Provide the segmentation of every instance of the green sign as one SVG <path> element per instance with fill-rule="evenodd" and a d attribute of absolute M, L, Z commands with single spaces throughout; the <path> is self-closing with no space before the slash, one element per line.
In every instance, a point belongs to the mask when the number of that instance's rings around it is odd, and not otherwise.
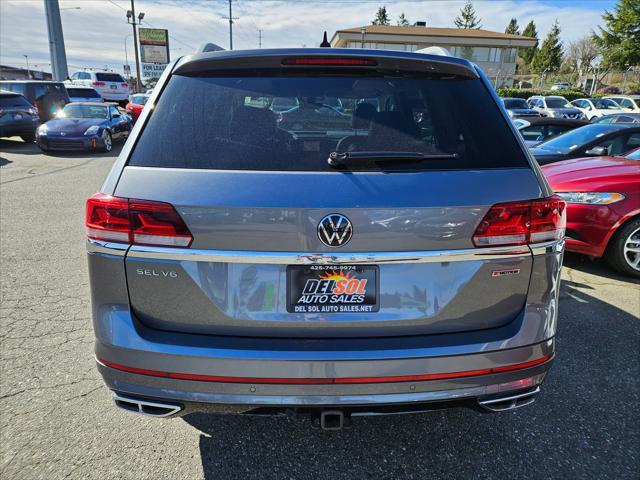
<path fill-rule="evenodd" d="M 138 30 L 140 45 L 159 45 L 166 46 L 168 43 L 168 31 L 164 29 L 139 28 Z"/>

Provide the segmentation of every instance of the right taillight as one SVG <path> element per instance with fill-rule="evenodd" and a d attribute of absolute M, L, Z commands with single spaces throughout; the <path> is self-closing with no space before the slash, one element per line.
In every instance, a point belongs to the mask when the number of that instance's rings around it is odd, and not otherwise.
<path fill-rule="evenodd" d="M 106 194 L 98 193 L 88 199 L 86 205 L 86 225 L 88 237 L 96 240 L 143 245 L 149 245 L 179 247 L 189 247 L 193 238 L 185 223 L 171 204 L 160 202 L 114 197 Z"/>
<path fill-rule="evenodd" d="M 476 247 L 517 245 L 533 244 L 561 239 L 564 235 L 566 224 L 566 202 L 558 196 L 554 196 L 537 200 L 496 204 L 490 208 L 478 226 L 473 236 L 473 242 Z"/>

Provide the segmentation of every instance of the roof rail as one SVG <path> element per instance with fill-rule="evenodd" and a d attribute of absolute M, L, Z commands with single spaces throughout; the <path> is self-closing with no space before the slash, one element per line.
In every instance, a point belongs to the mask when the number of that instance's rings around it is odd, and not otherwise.
<path fill-rule="evenodd" d="M 195 53 L 202 53 L 218 51 L 224 51 L 225 49 L 213 43 L 203 43 L 196 49 Z"/>

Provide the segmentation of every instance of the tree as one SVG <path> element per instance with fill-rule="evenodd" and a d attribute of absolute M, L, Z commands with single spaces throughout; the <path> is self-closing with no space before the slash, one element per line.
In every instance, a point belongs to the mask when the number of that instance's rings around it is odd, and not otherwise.
<path fill-rule="evenodd" d="M 531 63 L 531 70 L 536 73 L 553 72 L 559 70 L 561 66 L 563 57 L 563 47 L 560 38 L 560 28 L 557 20 L 553 25 L 550 31 L 541 46 L 536 52 Z"/>
<path fill-rule="evenodd" d="M 383 6 L 378 9 L 376 16 L 372 22 L 370 23 L 373 25 L 390 25 L 390 19 L 386 9 L 386 6 Z"/>
<path fill-rule="evenodd" d="M 505 33 L 510 34 L 520 35 L 520 33 L 518 23 L 516 18 L 512 18 L 509 23 L 506 29 L 505 28 Z"/>
<path fill-rule="evenodd" d="M 482 27 L 481 23 L 481 19 L 477 17 L 475 10 L 471 1 L 467 0 L 467 1 L 460 11 L 460 15 L 455 18 L 454 23 L 457 28 L 464 29 L 478 29 Z"/>
<path fill-rule="evenodd" d="M 576 72 L 580 75 L 584 75 L 592 69 L 594 61 L 600 54 L 600 48 L 596 43 L 592 35 L 587 35 L 575 41 L 570 43 L 567 52 L 564 63 L 564 67 L 570 71 Z"/>
<path fill-rule="evenodd" d="M 600 34 L 594 34 L 594 41 L 602 50 L 603 64 L 604 68 L 624 68 L 628 66 L 635 66 L 640 64 L 640 0 L 621 0 L 614 8 L 614 13 L 605 11 L 603 17 L 606 27 L 599 27 Z"/>
<path fill-rule="evenodd" d="M 399 26 L 409 26 L 409 22 L 404 13 L 405 12 L 402 12 L 398 19 L 397 24 Z"/>
<path fill-rule="evenodd" d="M 538 34 L 536 28 L 535 23 L 532 19 L 526 26 L 521 35 L 524 36 L 536 39 L 536 43 L 533 47 L 525 48 L 521 48 L 518 53 L 520 57 L 524 60 L 525 64 L 530 65 L 538 47 Z"/>

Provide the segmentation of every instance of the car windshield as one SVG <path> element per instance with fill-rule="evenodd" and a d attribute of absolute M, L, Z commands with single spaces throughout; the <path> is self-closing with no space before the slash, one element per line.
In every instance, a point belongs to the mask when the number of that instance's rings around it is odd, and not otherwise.
<path fill-rule="evenodd" d="M 549 108 L 570 108 L 572 107 L 567 100 L 562 97 L 547 97 L 545 100 L 548 109 Z"/>
<path fill-rule="evenodd" d="M 594 98 L 593 103 L 596 109 L 611 110 L 619 110 L 621 109 L 620 105 L 615 102 L 615 101 L 608 99 L 595 99 Z"/>
<path fill-rule="evenodd" d="M 542 143 L 538 147 L 543 149 L 559 151 L 563 153 L 568 153 L 577 148 L 587 143 L 611 132 L 619 129 L 619 127 L 603 124 L 593 124 L 575 129 Z"/>
<path fill-rule="evenodd" d="M 636 160 L 640 160 L 640 148 L 637 148 L 630 153 L 624 156 L 627 158 Z"/>
<path fill-rule="evenodd" d="M 67 104 L 58 115 L 59 117 L 68 118 L 85 118 L 108 119 L 108 111 L 107 107 L 96 105 L 70 104 Z"/>
<path fill-rule="evenodd" d="M 100 98 L 99 93 L 93 89 L 83 88 L 71 88 L 67 87 L 67 91 L 70 97 L 91 98 Z"/>
<path fill-rule="evenodd" d="M 476 79 L 432 76 L 351 76 L 347 75 L 303 76 L 268 76 L 257 72 L 255 76 L 239 77 L 173 76 L 163 91 L 129 160 L 130 165 L 190 168 L 261 170 L 293 170 L 314 171 L 331 169 L 328 160 L 332 152 L 375 153 L 387 159 L 397 154 L 394 161 L 372 159 L 353 163 L 353 167 L 384 170 L 402 170 L 526 167 L 526 158 L 482 82 Z M 419 161 L 396 161 L 410 157 Z"/>
<path fill-rule="evenodd" d="M 147 95 L 135 95 L 131 97 L 131 103 L 139 105 L 145 105 L 150 97 Z"/>
<path fill-rule="evenodd" d="M 26 100 L 23 96 L 19 95 L 0 95 L 0 107 L 32 107 Z"/>
<path fill-rule="evenodd" d="M 112 82 L 125 83 L 125 81 L 121 75 L 113 73 L 96 73 L 96 79 L 97 81 L 108 82 Z"/>
<path fill-rule="evenodd" d="M 503 99 L 503 102 L 505 106 L 505 108 L 510 109 L 529 109 L 529 107 L 525 99 Z"/>

